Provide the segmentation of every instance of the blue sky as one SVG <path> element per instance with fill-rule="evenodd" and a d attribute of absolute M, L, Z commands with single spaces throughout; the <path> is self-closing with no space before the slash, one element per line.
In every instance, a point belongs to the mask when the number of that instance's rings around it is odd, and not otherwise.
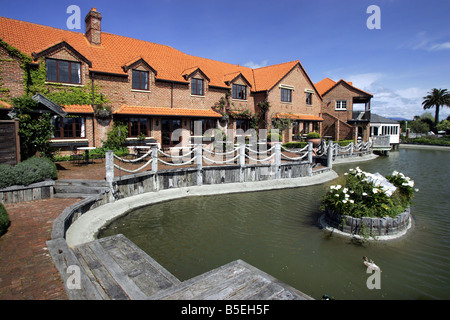
<path fill-rule="evenodd" d="M 326 77 L 336 80 L 344 79 L 373 94 L 372 111 L 382 116 L 411 118 L 425 112 L 421 106 L 422 98 L 433 88 L 450 88 L 450 1 L 446 0 L 295 0 L 230 0 L 226 1 L 206 0 L 141 0 L 119 1 L 107 0 L 11 1 L 0 0 L 0 16 L 37 23 L 67 30 L 66 22 L 70 15 L 65 12 L 70 4 L 81 8 L 82 23 L 80 32 L 84 32 L 84 18 L 91 7 L 96 7 L 103 17 L 102 24 L 103 31 L 171 46 L 186 53 L 216 60 L 253 67 L 265 66 L 299 59 L 314 83 Z M 381 29 L 368 29 L 366 22 L 373 13 L 366 13 L 369 5 L 377 5 L 380 9 Z M 445 108 L 441 113 L 441 120 L 450 114 L 450 108 Z"/>

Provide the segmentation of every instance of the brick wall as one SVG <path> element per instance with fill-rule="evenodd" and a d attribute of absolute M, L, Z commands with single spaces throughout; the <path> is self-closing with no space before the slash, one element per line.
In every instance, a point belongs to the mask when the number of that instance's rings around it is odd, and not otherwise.
<path fill-rule="evenodd" d="M 16 97 L 20 96 L 24 94 L 23 79 L 23 70 L 21 67 L 21 63 L 18 59 L 11 56 L 4 48 L 0 46 L 0 89 L 10 89 L 8 90 L 0 90 L 0 99 L 7 99 Z"/>
<path fill-rule="evenodd" d="M 301 66 L 297 66 L 292 70 L 276 85 L 268 92 L 267 99 L 269 102 L 271 107 L 267 116 L 269 124 L 272 118 L 278 113 L 287 113 L 309 115 L 319 115 L 321 111 L 321 106 L 322 102 L 319 96 L 315 92 L 312 96 L 312 102 L 310 105 L 306 103 L 306 89 L 314 90 L 313 85 L 308 81 L 308 77 L 300 67 Z M 292 96 L 292 102 L 281 102 L 281 90 L 280 85 L 284 85 L 293 87 Z M 283 133 L 285 141 L 292 141 L 292 127 Z M 310 124 L 309 131 L 313 130 L 311 122 Z M 303 126 L 300 130 L 304 130 Z"/>

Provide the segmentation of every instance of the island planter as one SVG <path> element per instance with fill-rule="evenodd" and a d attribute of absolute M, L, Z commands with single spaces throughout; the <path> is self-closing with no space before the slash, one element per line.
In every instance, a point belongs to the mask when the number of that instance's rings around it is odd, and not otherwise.
<path fill-rule="evenodd" d="M 357 167 L 344 174 L 345 180 L 341 185 L 332 185 L 329 190 L 322 198 L 321 208 L 324 212 L 319 222 L 327 230 L 339 234 L 366 239 L 388 240 L 397 238 L 404 235 L 410 228 L 412 224 L 410 206 L 414 193 L 419 190 L 414 188 L 414 181 L 395 170 L 390 176 L 385 177 L 378 173 L 373 174 L 363 171 Z"/>

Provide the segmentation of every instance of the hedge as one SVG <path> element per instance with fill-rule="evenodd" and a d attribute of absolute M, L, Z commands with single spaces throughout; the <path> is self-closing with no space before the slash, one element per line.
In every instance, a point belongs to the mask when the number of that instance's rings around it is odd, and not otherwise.
<path fill-rule="evenodd" d="M 0 236 L 2 236 L 6 232 L 8 228 L 10 223 L 9 216 L 3 204 L 0 203 Z"/>
<path fill-rule="evenodd" d="M 304 148 L 307 144 L 307 142 L 286 142 L 288 143 L 284 143 L 283 146 L 284 147 L 287 149 L 295 149 L 299 148 L 300 149 Z"/>
<path fill-rule="evenodd" d="M 49 179 L 57 179 L 57 171 L 56 166 L 50 159 L 33 157 L 13 166 L 5 164 L 0 164 L 0 189 L 15 185 L 22 185 L 26 186 L 31 184 Z"/>

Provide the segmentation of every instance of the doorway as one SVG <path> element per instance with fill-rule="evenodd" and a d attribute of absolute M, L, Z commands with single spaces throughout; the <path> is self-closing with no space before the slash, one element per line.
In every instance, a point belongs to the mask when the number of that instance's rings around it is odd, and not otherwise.
<path fill-rule="evenodd" d="M 162 119 L 161 124 L 161 128 L 162 146 L 165 147 L 172 147 L 176 145 L 180 142 L 181 134 L 177 134 L 173 135 L 174 131 L 182 128 L 181 121 L 181 119 Z"/>

